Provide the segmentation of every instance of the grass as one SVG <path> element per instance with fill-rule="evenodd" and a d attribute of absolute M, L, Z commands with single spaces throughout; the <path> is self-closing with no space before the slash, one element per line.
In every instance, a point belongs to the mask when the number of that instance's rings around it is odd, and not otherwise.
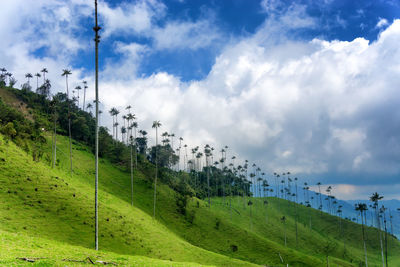
<path fill-rule="evenodd" d="M 98 261 L 125 266 L 162 267 L 168 267 L 172 266 L 181 267 L 193 267 L 206 266 L 188 262 L 176 262 L 154 259 L 147 257 L 141 256 L 123 255 L 110 252 L 97 251 L 77 246 L 69 245 L 55 241 L 31 236 L 21 233 L 12 233 L 4 231 L 0 231 L 0 265 L 37 266 L 77 266 L 94 265 L 87 259 L 102 265 Z M 35 260 L 34 264 L 23 259 L 24 258 Z"/>
<path fill-rule="evenodd" d="M 250 266 L 254 265 L 281 266 L 325 266 L 328 244 L 330 264 L 342 266 L 358 266 L 364 259 L 361 240 L 361 225 L 342 220 L 343 233 L 339 231 L 339 218 L 297 204 L 299 217 L 297 246 L 295 240 L 295 205 L 291 202 L 274 198 L 252 198 L 253 206 L 247 206 L 247 200 L 237 197 L 231 199 L 213 198 L 211 208 L 204 201 L 194 198 L 189 201 L 186 216 L 179 213 L 176 205 L 177 193 L 166 185 L 159 183 L 157 195 L 157 217 L 153 220 L 152 166 L 143 171 L 136 171 L 134 178 L 134 206 L 130 206 L 130 178 L 129 173 L 105 160 L 100 160 L 99 192 L 100 252 L 93 251 L 94 241 L 94 156 L 84 145 L 74 142 L 73 151 L 74 174 L 69 173 L 68 138 L 58 135 L 58 163 L 55 169 L 50 168 L 51 154 L 51 137 L 47 136 L 48 141 L 46 151 L 40 162 L 34 162 L 31 156 L 0 136 L 0 265 L 25 264 L 16 257 L 45 257 L 36 263 L 40 266 L 53 265 L 64 265 L 63 258 L 84 259 L 88 256 L 114 262 L 121 265 L 144 266 L 196 266 L 203 265 L 226 266 Z M 374 228 L 366 227 L 369 266 L 379 266 L 380 260 L 378 233 Z M 389 238 L 389 259 L 392 267 L 400 264 L 400 247 L 397 239 Z M 283 244 L 284 225 L 279 218 L 286 216 L 287 247 Z M 230 199 L 233 209 L 227 205 Z"/>
<path fill-rule="evenodd" d="M 33 162 L 31 157 L 12 143 L 5 144 L 2 139 L 0 149 L 0 226 L 3 231 L 28 235 L 37 238 L 39 237 L 75 246 L 94 248 L 94 218 L 93 207 L 94 201 L 93 156 L 80 145 L 74 147 L 74 173 L 71 177 L 68 171 L 68 162 L 65 154 L 67 150 L 67 139 L 59 136 L 60 151 L 59 156 L 62 163 L 54 171 L 45 162 Z M 122 254 L 141 255 L 153 258 L 182 262 L 197 262 L 203 264 L 213 264 L 221 266 L 248 266 L 248 263 L 243 262 L 202 249 L 187 242 L 169 230 L 166 226 L 154 219 L 146 212 L 135 206 L 133 207 L 117 194 L 125 191 L 128 176 L 107 162 L 102 162 L 100 170 L 100 211 L 99 215 L 100 231 L 99 245 L 102 250 Z M 146 196 L 145 192 L 150 191 L 148 182 L 137 176 L 135 186 L 136 190 L 135 203 L 139 203 L 139 198 L 143 201 L 141 205 L 147 207 L 151 206 L 150 196 Z M 174 193 L 165 186 L 160 186 L 160 196 L 164 195 L 164 191 L 170 194 Z M 115 191 L 115 195 L 108 192 Z M 161 204 L 164 197 L 160 197 Z"/>

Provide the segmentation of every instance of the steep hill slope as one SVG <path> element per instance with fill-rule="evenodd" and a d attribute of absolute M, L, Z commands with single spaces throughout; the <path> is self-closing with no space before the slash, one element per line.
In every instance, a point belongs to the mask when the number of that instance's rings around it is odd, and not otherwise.
<path fill-rule="evenodd" d="M 89 248 L 93 247 L 93 231 L 94 215 L 93 211 L 94 195 L 92 173 L 93 166 L 90 161 L 90 154 L 79 146 L 75 147 L 76 162 L 75 171 L 72 177 L 61 169 L 52 170 L 42 162 L 34 162 L 27 154 L 12 143 L 6 144 L 3 139 L 0 151 L 0 199 L 2 204 L 0 208 L 0 220 L 1 230 L 29 235 Z M 142 255 L 175 261 L 188 261 L 229 266 L 247 266 L 247 264 L 199 248 L 189 244 L 177 236 L 140 209 L 135 207 L 131 207 L 129 203 L 107 192 L 112 186 L 105 191 L 103 187 L 109 183 L 118 186 L 119 179 L 113 177 L 120 175 L 119 171 L 108 164 L 103 164 L 101 170 L 103 180 L 100 197 L 100 248 L 122 254 L 129 254 Z M 67 144 L 66 140 L 60 137 L 60 144 Z M 79 154 L 85 154 L 88 158 L 79 158 Z"/>
<path fill-rule="evenodd" d="M 121 167 L 115 166 L 105 159 L 100 160 L 100 253 L 88 249 L 94 248 L 94 158 L 89 148 L 81 143 L 74 141 L 73 152 L 74 174 L 69 174 L 68 139 L 58 135 L 57 167 L 51 169 L 51 134 L 45 134 L 47 141 L 40 161 L 33 161 L 31 154 L 0 136 L 0 226 L 1 246 L 7 248 L 11 253 L 0 255 L 0 260 L 7 259 L 2 263 L 11 263 L 15 257 L 47 257 L 51 263 L 60 263 L 60 257 L 76 257 L 80 259 L 86 255 L 107 257 L 118 263 L 119 255 L 136 255 L 140 257 L 121 256 L 121 264 L 132 264 L 136 261 L 162 267 L 165 262 L 151 261 L 148 257 L 176 262 L 192 262 L 200 264 L 223 266 L 249 266 L 253 264 L 281 266 L 324 266 L 328 254 L 330 262 L 342 266 L 358 266 L 364 259 L 361 240 L 361 226 L 282 199 L 270 198 L 213 198 L 211 208 L 203 201 L 193 197 L 188 199 L 182 214 L 182 196 L 163 182 L 158 187 L 157 217 L 153 220 L 153 186 L 154 166 L 147 162 L 141 163 L 134 176 L 134 206 L 130 206 L 130 175 Z M 380 265 L 380 248 L 376 229 L 366 228 L 369 266 Z M 400 262 L 400 246 L 396 239 L 389 237 L 389 254 L 392 265 Z M 43 242 L 70 253 L 49 255 L 41 244 Z M 298 241 L 296 245 L 295 217 L 298 213 Z M 19 109 L 26 114 L 31 114 L 28 108 Z M 10 95 L 8 101 L 18 101 Z M 286 247 L 284 240 L 285 231 L 287 236 Z M 14 240 L 10 248 L 6 243 Z M 170 171 L 168 175 L 180 175 Z M 286 217 L 285 223 L 280 219 Z M 248 205 L 250 199 L 253 205 Z M 188 266 L 193 263 L 184 263 Z"/>

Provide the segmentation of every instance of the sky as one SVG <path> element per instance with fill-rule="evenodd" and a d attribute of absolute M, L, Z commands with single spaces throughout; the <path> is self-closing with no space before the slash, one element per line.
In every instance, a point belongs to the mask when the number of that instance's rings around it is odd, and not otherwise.
<path fill-rule="evenodd" d="M 116 106 L 124 114 L 126 106 L 131 105 L 139 123 L 139 128 L 149 132 L 150 142 L 154 142 L 154 135 L 151 125 L 153 120 L 161 120 L 161 132 L 167 131 L 181 137 L 189 147 L 211 145 L 218 150 L 228 145 L 228 157 L 237 156 L 236 164 L 247 160 L 260 166 L 272 182 L 272 173 L 290 171 L 293 176 L 312 184 L 333 185 L 333 194 L 342 199 L 365 199 L 376 191 L 388 198 L 400 199 L 400 69 L 400 2 L 393 0 L 322 0 L 318 1 L 304 0 L 291 1 L 267 0 L 137 0 L 100 0 L 99 5 L 100 41 L 100 101 L 103 114 L 100 122 L 111 129 L 111 118 L 107 111 Z M 61 77 L 62 69 L 71 68 L 70 84 L 74 87 L 88 81 L 88 99 L 94 100 L 94 61 L 93 2 L 85 0 L 1 0 L 0 7 L 0 65 L 13 73 L 20 85 L 26 81 L 25 73 L 36 73 L 45 67 L 49 70 L 47 77 L 52 81 L 52 93 L 65 92 L 65 80 Z M 35 88 L 36 79 L 31 82 Z"/>

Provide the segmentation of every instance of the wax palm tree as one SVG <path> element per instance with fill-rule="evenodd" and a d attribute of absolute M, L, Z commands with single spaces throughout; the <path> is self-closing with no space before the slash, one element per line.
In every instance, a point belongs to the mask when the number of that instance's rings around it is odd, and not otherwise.
<path fill-rule="evenodd" d="M 383 199 L 384 197 L 375 192 L 375 194 L 374 192 L 370 198 L 370 202 L 371 200 L 374 204 L 373 205 L 373 210 L 374 208 L 377 224 L 380 242 L 381 252 L 382 266 L 385 266 L 384 259 L 383 245 L 381 228 L 379 216 L 379 201 Z"/>
<path fill-rule="evenodd" d="M 86 109 L 88 109 L 91 115 L 91 109 L 92 111 L 93 105 L 90 103 L 88 103 L 86 107 Z"/>
<path fill-rule="evenodd" d="M 114 129 L 115 119 L 114 119 L 116 108 L 115 109 L 114 107 L 110 109 L 109 112 L 109 113 L 112 117 L 113 121 L 112 125 L 113 129 L 113 133 L 112 136 L 114 139 L 115 133 Z"/>
<path fill-rule="evenodd" d="M 30 85 L 30 78 L 33 78 L 33 75 L 31 73 L 27 73 L 26 75 L 25 73 L 25 77 L 29 80 L 27 82 L 29 87 Z"/>
<path fill-rule="evenodd" d="M 95 0 L 95 26 L 92 28 L 95 32 L 95 39 L 94 37 L 95 45 L 95 95 L 96 115 L 96 119 L 95 142 L 95 249 L 98 250 L 98 163 L 99 141 L 99 137 L 98 139 L 99 131 L 99 103 L 98 80 L 98 45 L 100 41 L 100 37 L 97 33 L 100 31 L 101 27 L 98 26 L 97 9 L 97 0 Z"/>
<path fill-rule="evenodd" d="M 8 72 L 5 74 L 7 78 L 8 75 L 8 81 L 9 87 L 12 87 L 13 79 L 11 77 L 14 75 L 12 73 Z M 14 80 L 15 82 L 15 79 Z"/>
<path fill-rule="evenodd" d="M 367 209 L 368 211 L 367 205 L 364 203 L 359 203 L 355 205 L 355 210 L 359 212 L 361 217 L 362 229 L 362 237 L 364 249 L 365 259 L 365 263 L 366 267 L 368 267 L 367 254 L 366 244 L 365 239 L 364 220 L 364 216 Z"/>
<path fill-rule="evenodd" d="M 62 75 L 66 77 L 66 87 L 67 93 L 68 111 L 68 121 L 69 137 L 69 141 L 70 159 L 70 171 L 72 177 L 73 168 L 72 165 L 72 142 L 71 127 L 71 123 L 70 104 L 69 97 L 68 80 L 68 76 L 72 74 L 70 70 L 66 69 L 64 69 Z M 44 68 L 43 70 L 42 68 L 43 75 L 48 72 L 46 68 Z"/>
<path fill-rule="evenodd" d="M 133 143 L 134 141 L 132 136 L 130 136 L 130 167 L 131 183 L 131 204 L 133 207 Z"/>
<path fill-rule="evenodd" d="M 123 122 L 123 124 L 121 128 L 121 134 L 122 142 L 125 143 L 125 142 L 124 138 L 125 140 L 126 127 L 126 122 L 127 116 L 125 115 L 122 116 Z M 122 128 L 125 128 L 124 132 L 123 133 Z"/>
<path fill-rule="evenodd" d="M 41 71 L 43 74 L 43 82 L 44 84 L 46 79 L 45 76 L 47 72 L 48 74 L 48 72 L 47 68 L 43 68 Z"/>
<path fill-rule="evenodd" d="M 127 138 L 128 140 L 128 136 L 131 136 L 131 133 L 129 133 L 130 122 L 131 118 L 130 120 L 129 116 L 131 113 L 130 111 L 132 107 L 130 106 L 132 105 L 129 105 L 124 109 L 128 110 L 128 114 L 126 116 L 128 127 L 128 131 Z"/>
<path fill-rule="evenodd" d="M 78 95 L 77 99 L 78 101 L 78 107 L 79 109 L 80 101 L 80 94 L 79 93 L 82 88 L 82 87 L 78 85 L 78 86 L 75 87 L 76 91 L 77 89 Z"/>
<path fill-rule="evenodd" d="M 210 192 L 210 183 L 209 179 L 210 171 L 209 162 L 209 158 L 211 155 L 211 150 L 209 145 L 207 143 L 204 149 L 204 153 L 206 157 L 207 176 L 207 188 L 208 202 L 209 208 L 211 207 Z"/>
<path fill-rule="evenodd" d="M 154 197 L 153 206 L 154 204 L 153 211 L 153 218 L 155 218 L 156 214 L 156 188 L 157 184 L 158 168 L 158 147 L 158 128 L 162 126 L 161 125 L 160 121 L 153 121 L 152 128 L 154 128 L 156 132 L 156 139 L 155 156 L 156 170 L 154 184 Z"/>
<path fill-rule="evenodd" d="M 124 137 L 127 132 L 126 126 L 122 126 L 120 129 L 122 138 L 122 142 L 124 143 Z"/>
<path fill-rule="evenodd" d="M 116 140 L 118 140 L 118 124 L 119 126 L 118 119 L 118 114 L 121 112 L 116 109 L 115 110 L 115 119 L 116 117 L 115 122 L 116 131 L 115 129 L 116 135 Z"/>
<path fill-rule="evenodd" d="M 82 81 L 83 85 L 83 90 L 84 90 L 83 94 L 84 92 L 83 99 L 83 103 L 82 108 L 84 112 L 85 110 L 85 106 L 86 102 L 85 104 L 86 98 L 86 91 L 88 87 L 87 85 L 87 81 L 83 80 L 85 81 Z"/>
<path fill-rule="evenodd" d="M 380 212 L 383 216 L 384 227 L 385 235 L 385 258 L 386 266 L 388 266 L 388 244 L 387 231 L 387 227 L 386 212 L 384 212 L 388 209 L 386 208 L 382 205 L 381 209 L 380 207 Z"/>
<path fill-rule="evenodd" d="M 40 73 L 36 73 L 35 75 L 37 79 L 37 89 L 36 89 L 37 91 L 39 87 L 38 84 L 38 80 L 41 76 L 41 74 Z"/>
<path fill-rule="evenodd" d="M 56 151 L 57 149 L 57 134 L 56 130 L 57 114 L 57 100 L 54 96 L 53 99 L 50 104 L 53 110 L 54 128 L 53 137 L 52 139 L 53 143 L 52 147 L 53 151 L 52 158 L 53 156 L 52 164 L 52 168 L 55 168 L 56 161 L 57 155 Z"/>
<path fill-rule="evenodd" d="M 286 229 L 286 217 L 284 216 L 281 217 L 281 222 L 283 223 L 284 227 L 284 243 L 285 247 L 287 246 L 287 242 Z"/>
<path fill-rule="evenodd" d="M 128 115 L 130 113 L 130 109 L 133 107 L 130 105 L 129 104 L 126 108 L 128 111 Z"/>
<path fill-rule="evenodd" d="M 134 121 L 133 123 L 132 121 L 131 128 L 134 128 L 134 138 L 135 154 L 135 168 L 137 169 L 138 160 L 137 156 L 137 152 L 138 150 L 136 141 L 137 135 L 137 133 L 138 123 Z M 131 114 L 133 116 L 130 118 L 134 119 L 135 118 L 133 114 Z"/>
<path fill-rule="evenodd" d="M 179 139 L 179 143 L 178 158 L 178 171 L 180 171 L 181 154 L 182 143 L 183 139 L 181 136 Z M 211 150 L 210 151 L 211 153 Z"/>

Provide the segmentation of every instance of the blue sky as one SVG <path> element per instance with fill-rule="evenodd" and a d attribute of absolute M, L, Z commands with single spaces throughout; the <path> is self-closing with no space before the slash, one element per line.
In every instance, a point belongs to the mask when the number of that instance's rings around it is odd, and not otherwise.
<path fill-rule="evenodd" d="M 200 48 L 193 49 L 189 47 L 174 49 L 153 50 L 146 54 L 137 71 L 139 76 L 164 71 L 177 76 L 186 81 L 205 78 L 214 64 L 215 59 L 227 43 L 234 39 L 245 37 L 255 33 L 268 17 L 279 15 L 280 11 L 284 10 L 294 4 L 305 6 L 307 14 L 319 22 L 316 27 L 292 31 L 292 38 L 306 40 L 310 40 L 314 38 L 320 38 L 326 40 L 343 40 L 350 41 L 360 36 L 371 41 L 375 40 L 382 29 L 377 27 L 377 23 L 382 19 L 393 21 L 400 12 L 400 5 L 395 1 L 367 1 L 363 0 L 351 1 L 312 1 L 308 0 L 298 1 L 265 1 L 263 2 L 279 3 L 272 14 L 262 8 L 262 1 L 233 0 L 229 1 L 184 1 L 172 0 L 162 2 L 165 6 L 165 13 L 154 20 L 154 25 L 161 27 L 172 21 L 193 22 L 204 19 L 210 20 L 213 28 L 219 31 L 220 36 L 210 44 Z M 114 52 L 114 42 L 118 40 L 124 42 L 135 42 L 152 47 L 154 39 L 139 34 L 124 32 L 103 40 L 102 45 L 103 59 L 119 61 L 121 55 Z M 92 70 L 93 64 L 89 64 L 92 55 L 91 51 L 81 51 L 72 62 L 74 67 L 83 67 L 88 70 Z M 92 23 L 91 18 L 85 17 L 80 22 L 82 26 L 76 34 L 82 30 L 84 36 L 88 37 L 93 34 L 90 27 Z M 129 4 L 136 1 L 117 0 L 119 1 L 105 1 L 110 8 L 117 8 L 122 5 Z M 38 56 L 45 52 L 45 48 L 43 47 L 32 53 Z"/>
<path fill-rule="evenodd" d="M 182 136 L 189 147 L 211 145 L 217 149 L 229 145 L 228 154 L 237 156 L 239 162 L 245 159 L 254 162 L 269 174 L 275 171 L 290 171 L 311 184 L 318 182 L 333 185 L 335 194 L 343 199 L 365 198 L 376 190 L 390 198 L 399 198 L 400 186 L 400 91 L 400 5 L 398 1 L 332 0 L 317 1 L 241 0 L 200 1 L 194 0 L 150 0 L 122 1 L 99 1 L 100 23 L 102 27 L 100 49 L 100 100 L 104 112 L 113 106 L 124 112 L 126 105 L 132 105 L 138 119 L 139 127 L 151 133 L 152 120 L 161 120 L 163 130 Z M 0 64 L 12 72 L 21 84 L 25 81 L 24 75 L 28 72 L 35 73 L 44 67 L 48 67 L 53 93 L 64 90 L 65 82 L 60 75 L 63 68 L 72 68 L 71 86 L 79 85 L 85 78 L 89 83 L 88 99 L 93 99 L 93 9 L 91 1 L 81 0 L 9 0 L 1 2 L 0 15 Z M 105 112 L 101 123 L 110 127 L 111 118 Z M 150 143 L 155 137 L 150 133 Z"/>

